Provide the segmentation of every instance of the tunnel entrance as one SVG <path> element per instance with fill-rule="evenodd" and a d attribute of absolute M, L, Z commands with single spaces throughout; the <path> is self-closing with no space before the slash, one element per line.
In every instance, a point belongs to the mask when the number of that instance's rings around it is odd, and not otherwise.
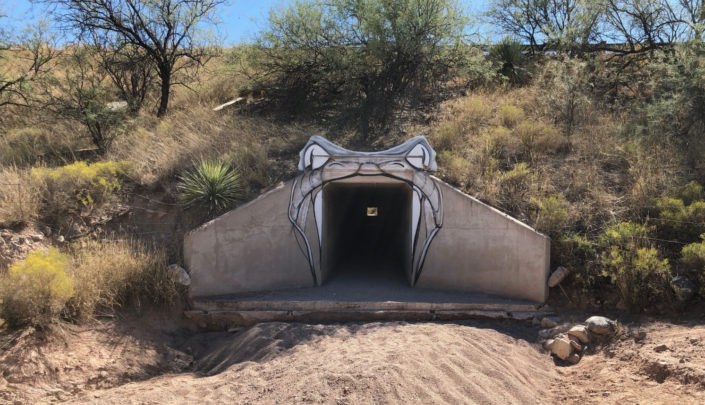
<path fill-rule="evenodd" d="M 408 184 L 388 180 L 384 182 L 351 183 L 345 182 L 335 182 L 327 184 L 323 190 L 323 215 L 324 219 L 323 240 L 323 284 L 342 282 L 353 284 L 362 283 L 366 284 L 379 283 L 409 285 L 412 258 L 411 215 L 412 190 Z"/>

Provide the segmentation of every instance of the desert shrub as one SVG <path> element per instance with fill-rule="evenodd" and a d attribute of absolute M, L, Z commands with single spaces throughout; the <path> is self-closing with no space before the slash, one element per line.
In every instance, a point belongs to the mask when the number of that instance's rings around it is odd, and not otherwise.
<path fill-rule="evenodd" d="M 449 151 L 443 150 L 438 155 L 439 164 L 448 180 L 453 184 L 463 186 L 467 184 L 470 167 L 470 163 L 464 157 Z"/>
<path fill-rule="evenodd" d="M 231 162 L 233 167 L 242 175 L 248 189 L 253 187 L 257 188 L 264 187 L 269 184 L 269 165 L 267 148 L 260 144 L 245 144 L 239 146 L 232 152 L 226 156 L 226 161 Z"/>
<path fill-rule="evenodd" d="M 525 68 L 525 57 L 522 50 L 522 44 L 516 39 L 509 37 L 505 37 L 501 42 L 493 46 L 490 50 L 490 59 L 494 61 L 499 67 L 499 74 L 503 81 L 516 85 L 522 85 L 527 83 L 531 77 L 529 73 Z"/>
<path fill-rule="evenodd" d="M 681 187 L 679 191 L 679 197 L 683 200 L 685 204 L 690 204 L 696 201 L 703 200 L 703 188 L 698 182 L 692 181 Z"/>
<path fill-rule="evenodd" d="M 202 160 L 197 162 L 194 168 L 180 177 L 177 187 L 180 193 L 183 203 L 188 207 L 193 207 L 207 210 L 209 216 L 227 210 L 243 197 L 243 188 L 240 174 L 228 164 L 221 161 L 214 161 Z"/>
<path fill-rule="evenodd" d="M 34 163 L 43 156 L 50 152 L 49 140 L 45 133 L 41 129 L 32 127 L 28 127 L 18 129 L 10 130 L 4 133 L 0 133 L 0 165 L 12 165 L 23 166 Z"/>
<path fill-rule="evenodd" d="M 440 151 L 447 151 L 458 150 L 464 143 L 464 134 L 454 125 L 444 125 L 432 133 L 430 139 L 434 147 L 435 148 Z"/>
<path fill-rule="evenodd" d="M 14 263 L 0 281 L 0 296 L 2 297 L 1 316 L 11 327 L 30 325 L 44 327 L 57 320 L 64 309 L 65 304 L 74 294 L 74 284 L 68 274 L 70 266 L 70 259 L 55 248 L 50 248 L 46 251 L 38 250 L 30 252 L 25 260 Z"/>
<path fill-rule="evenodd" d="M 462 99 L 461 102 L 457 103 L 454 108 L 455 119 L 459 121 L 465 128 L 474 128 L 488 121 L 492 114 L 492 108 L 485 98 L 480 96 L 470 96 Z"/>
<path fill-rule="evenodd" d="M 43 189 L 43 198 L 42 217 L 53 223 L 58 223 L 65 214 L 99 207 L 108 201 L 121 187 L 121 180 L 126 176 L 129 164 L 125 162 L 106 161 L 89 164 L 83 161 L 79 161 L 65 166 L 54 168 L 33 168 L 31 172 L 32 179 Z"/>
<path fill-rule="evenodd" d="M 532 159 L 541 154 L 546 154 L 555 153 L 564 142 L 563 137 L 558 129 L 552 125 L 540 121 L 526 120 L 520 123 L 514 128 L 514 132 L 521 142 L 525 151 Z"/>
<path fill-rule="evenodd" d="M 500 193 L 499 200 L 503 206 L 511 211 L 516 210 L 528 201 L 527 197 L 532 187 L 535 177 L 527 163 L 523 162 L 514 165 L 512 169 L 501 174 L 499 187 Z"/>
<path fill-rule="evenodd" d="M 681 261 L 687 266 L 694 269 L 698 269 L 705 270 L 705 234 L 700 235 L 701 241 L 696 243 L 692 243 L 687 245 L 682 248 L 681 253 Z"/>
<path fill-rule="evenodd" d="M 522 145 L 507 127 L 501 126 L 497 126 L 489 129 L 487 133 L 488 139 L 489 137 L 491 151 L 494 156 L 498 158 L 509 158 L 518 154 L 522 149 Z"/>
<path fill-rule="evenodd" d="M 585 235 L 573 233 L 569 233 L 560 236 L 552 241 L 552 248 L 551 253 L 556 262 L 573 270 L 573 281 L 583 294 L 590 294 L 593 290 L 598 278 L 598 272 L 595 271 L 595 263 L 598 252 L 599 245 Z"/>
<path fill-rule="evenodd" d="M 668 277 L 670 273 L 670 266 L 668 260 L 660 258 L 657 250 L 650 245 L 648 237 L 649 229 L 642 225 L 630 222 L 622 222 L 607 229 L 600 238 L 603 248 L 600 258 L 603 267 L 602 274 L 616 287 L 621 299 L 631 310 L 640 311 L 647 305 L 656 301 L 668 298 Z"/>
<path fill-rule="evenodd" d="M 111 311 L 119 307 L 169 304 L 174 303 L 180 294 L 173 276 L 168 270 L 168 262 L 164 250 L 150 248 L 137 242 L 119 241 L 90 242 L 89 244 L 73 250 L 74 264 L 70 277 L 74 280 L 76 293 L 67 304 L 67 314 L 74 320 L 83 320 L 91 317 L 98 311 Z"/>
<path fill-rule="evenodd" d="M 524 111 L 520 108 L 513 105 L 504 105 L 498 110 L 497 114 L 500 121 L 503 125 L 509 128 L 513 128 L 515 126 L 524 119 Z"/>
<path fill-rule="evenodd" d="M 659 219 L 661 220 L 658 227 L 660 234 L 665 237 L 687 242 L 693 241 L 697 239 L 699 235 L 705 232 L 705 202 L 701 200 L 693 201 L 686 205 L 683 199 L 671 197 L 663 197 L 656 200 L 656 205 L 659 211 Z"/>
<path fill-rule="evenodd" d="M 20 170 L 15 167 L 7 167 L 4 169 L 0 170 L 0 226 L 10 227 L 29 223 L 38 217 L 40 206 L 40 190 L 27 172 Z"/>
<path fill-rule="evenodd" d="M 534 225 L 537 230 L 553 236 L 560 234 L 568 223 L 570 218 L 569 210 L 569 203 L 562 194 L 552 194 L 542 198 L 531 198 L 532 203 L 537 206 L 533 216 Z"/>
<path fill-rule="evenodd" d="M 587 70 L 587 63 L 582 60 L 566 56 L 562 56 L 557 59 L 548 61 L 543 67 L 537 78 L 539 93 L 539 100 L 545 108 L 563 126 L 565 135 L 570 136 L 577 127 L 587 120 L 590 104 L 589 91 L 591 90 L 590 77 Z"/>

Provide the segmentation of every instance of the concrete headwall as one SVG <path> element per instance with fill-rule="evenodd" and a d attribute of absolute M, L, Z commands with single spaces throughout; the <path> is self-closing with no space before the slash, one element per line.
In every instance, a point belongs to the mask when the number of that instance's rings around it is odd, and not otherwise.
<path fill-rule="evenodd" d="M 429 249 L 417 287 L 460 290 L 495 294 L 507 297 L 544 302 L 548 295 L 547 280 L 550 262 L 550 239 L 532 228 L 437 179 L 433 179 L 441 186 L 443 196 L 444 218 L 442 227 L 437 234 Z"/>
<path fill-rule="evenodd" d="M 297 242 L 294 229 L 287 215 L 291 186 L 291 181 L 256 199 L 205 224 L 187 234 L 184 243 L 185 263 L 192 276 L 191 295 L 197 297 L 312 286 L 313 282 L 308 263 L 305 256 Z"/>
<path fill-rule="evenodd" d="M 443 199 L 443 225 L 431 243 L 416 287 L 490 293 L 505 297 L 545 302 L 548 292 L 546 282 L 549 270 L 550 240 L 530 227 L 434 178 L 441 188 Z M 192 276 L 191 295 L 196 297 L 314 286 L 313 280 L 303 247 L 297 241 L 295 231 L 287 215 L 291 186 L 289 182 L 236 209 L 209 222 L 189 233 L 185 238 L 184 251 L 186 265 Z M 314 232 L 313 214 L 309 214 L 307 232 Z M 309 240 L 317 242 L 313 249 L 318 249 L 317 236 L 310 233 Z"/>

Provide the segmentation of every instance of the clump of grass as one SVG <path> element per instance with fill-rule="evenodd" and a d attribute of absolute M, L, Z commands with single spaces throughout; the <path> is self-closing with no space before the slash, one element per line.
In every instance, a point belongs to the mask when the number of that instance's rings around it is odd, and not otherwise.
<path fill-rule="evenodd" d="M 532 203 L 536 204 L 536 210 L 533 216 L 534 224 L 535 228 L 552 236 L 559 236 L 568 223 L 570 218 L 569 209 L 569 203 L 561 193 L 546 196 L 542 198 L 531 198 Z"/>
<path fill-rule="evenodd" d="M 0 170 L 0 226 L 11 227 L 13 226 L 24 225 L 33 221 L 38 217 L 39 213 L 41 199 L 39 187 L 32 180 L 28 173 L 12 166 Z"/>
<path fill-rule="evenodd" d="M 194 168 L 180 177 L 177 187 L 181 195 L 181 199 L 186 206 L 207 210 L 210 215 L 225 211 L 230 208 L 243 197 L 243 187 L 239 173 L 228 164 L 221 161 L 202 160 L 197 162 Z"/>
<path fill-rule="evenodd" d="M 101 242 L 91 242 L 73 251 L 74 264 L 71 273 L 77 291 L 67 303 L 67 312 L 71 319 L 78 320 L 88 319 L 97 311 L 110 311 L 121 307 L 171 304 L 176 301 L 179 295 L 178 287 L 173 276 L 168 270 L 167 256 L 164 250 L 152 248 L 140 243 L 124 241 L 105 241 Z"/>
<path fill-rule="evenodd" d="M 546 154 L 555 153 L 564 142 L 563 137 L 557 128 L 541 121 L 525 120 L 516 126 L 514 132 L 520 140 L 526 151 L 532 159 L 541 154 Z"/>
<path fill-rule="evenodd" d="M 498 110 L 497 115 L 501 124 L 509 128 L 512 128 L 520 122 L 524 120 L 524 111 L 520 108 L 516 106 L 512 105 L 504 105 Z"/>
<path fill-rule="evenodd" d="M 180 296 L 181 291 L 173 275 L 168 269 L 167 255 L 163 249 L 152 248 L 140 243 L 124 241 L 93 242 L 70 248 L 68 255 L 54 248 L 32 251 L 25 260 L 15 262 L 6 274 L 0 276 L 0 318 L 4 319 L 10 327 L 32 326 L 45 327 L 62 319 L 74 322 L 85 321 L 100 312 L 111 312 L 119 308 L 168 305 L 176 302 Z"/>
<path fill-rule="evenodd" d="M 46 250 L 37 250 L 30 252 L 26 259 L 13 264 L 0 281 L 0 296 L 2 300 L 0 307 L 1 318 L 11 327 L 17 327 L 29 325 L 40 327 L 45 327 L 58 320 L 66 304 L 75 292 L 73 280 L 69 277 L 70 265 L 70 259 L 55 248 L 50 248 Z"/>

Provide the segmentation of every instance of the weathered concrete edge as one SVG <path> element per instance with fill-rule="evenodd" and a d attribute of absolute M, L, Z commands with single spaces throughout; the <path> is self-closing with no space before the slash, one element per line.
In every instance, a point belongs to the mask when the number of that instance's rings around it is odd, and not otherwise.
<path fill-rule="evenodd" d="M 184 312 L 185 317 L 195 323 L 200 329 L 215 330 L 227 330 L 233 327 L 245 327 L 265 322 L 335 323 L 348 322 L 395 321 L 425 322 L 442 321 L 456 321 L 476 319 L 527 321 L 535 317 L 541 317 L 553 314 L 548 311 L 520 311 L 516 312 L 493 310 L 468 310 L 400 311 L 271 311 L 214 311 L 210 312 L 193 310 Z"/>
<path fill-rule="evenodd" d="M 326 300 L 314 301 L 284 301 L 212 300 L 195 298 L 193 307 L 198 310 L 207 311 L 271 310 L 300 311 L 336 311 L 357 310 L 361 311 L 398 310 L 404 311 L 409 310 L 433 311 L 462 310 L 503 311 L 534 311 L 546 307 L 542 304 L 528 303 L 481 303 L 423 302 L 373 301 L 330 301 Z"/>

